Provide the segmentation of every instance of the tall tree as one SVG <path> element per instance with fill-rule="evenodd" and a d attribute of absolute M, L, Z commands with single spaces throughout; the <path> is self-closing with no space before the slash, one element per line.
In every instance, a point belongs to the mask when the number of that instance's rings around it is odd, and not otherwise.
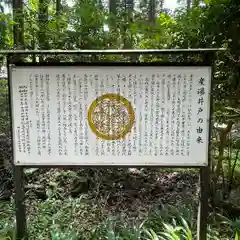
<path fill-rule="evenodd" d="M 118 14 L 117 13 L 117 1 L 119 0 L 109 0 L 109 12 L 114 15 Z"/>
<path fill-rule="evenodd" d="M 124 12 L 125 20 L 124 24 L 123 39 L 123 48 L 127 49 L 131 49 L 133 44 L 132 35 L 131 37 L 131 32 L 129 30 L 133 22 L 133 18 L 134 2 L 133 0 L 124 0 Z"/>
<path fill-rule="evenodd" d="M 48 12 L 49 0 L 39 0 L 39 20 L 38 18 L 39 24 L 39 45 L 40 49 L 48 49 L 49 46 L 48 39 L 46 32 L 47 28 L 49 15 Z"/>
<path fill-rule="evenodd" d="M 156 12 L 156 0 L 149 0 L 148 11 L 148 19 L 150 23 L 154 23 L 155 22 Z"/>
<path fill-rule="evenodd" d="M 109 24 L 110 32 L 115 31 L 116 29 L 116 24 L 117 12 L 118 0 L 109 0 L 109 16 L 110 14 L 109 20 Z"/>
<path fill-rule="evenodd" d="M 14 47 L 17 48 L 24 48 L 24 22 L 23 5 L 23 1 L 17 0 L 13 0 L 12 6 L 13 8 L 13 18 L 15 22 L 13 30 L 14 40 Z"/>
<path fill-rule="evenodd" d="M 57 15 L 59 15 L 61 8 L 61 0 L 56 0 L 56 11 Z"/>

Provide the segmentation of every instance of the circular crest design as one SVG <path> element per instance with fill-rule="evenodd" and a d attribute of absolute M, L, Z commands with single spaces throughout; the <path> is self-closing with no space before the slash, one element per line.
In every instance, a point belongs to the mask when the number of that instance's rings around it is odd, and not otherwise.
<path fill-rule="evenodd" d="M 93 101 L 89 108 L 88 115 L 88 119 L 89 125 L 91 129 L 95 134 L 97 136 L 105 140 L 117 140 L 123 138 L 127 133 L 131 131 L 135 118 L 134 110 L 129 101 L 125 98 L 118 94 L 114 94 L 108 93 L 110 94 L 105 94 L 99 97 Z"/>

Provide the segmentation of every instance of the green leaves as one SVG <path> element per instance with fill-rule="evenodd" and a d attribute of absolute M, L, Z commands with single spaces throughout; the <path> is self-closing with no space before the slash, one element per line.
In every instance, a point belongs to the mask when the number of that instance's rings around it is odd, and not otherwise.
<path fill-rule="evenodd" d="M 239 234 L 236 232 L 234 239 L 235 240 L 239 240 L 240 238 L 239 239 Z"/>
<path fill-rule="evenodd" d="M 149 240 L 160 240 L 161 238 L 153 231 L 155 230 L 149 229 L 144 229 L 144 233 L 147 235 L 148 239 Z"/>
<path fill-rule="evenodd" d="M 72 231 L 68 231 L 70 232 L 65 233 L 67 232 L 52 232 L 51 235 L 51 240 L 67 240 L 65 239 L 72 240 L 78 240 L 79 238 L 79 237 L 76 232 Z"/>

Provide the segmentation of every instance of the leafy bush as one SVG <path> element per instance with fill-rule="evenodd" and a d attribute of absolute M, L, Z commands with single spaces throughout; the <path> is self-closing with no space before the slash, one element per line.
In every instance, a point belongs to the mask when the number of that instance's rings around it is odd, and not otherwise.
<path fill-rule="evenodd" d="M 73 200 L 69 199 L 68 200 L 58 201 L 53 200 L 44 202 L 34 203 L 37 212 L 31 212 L 28 221 L 29 239 L 40 239 L 63 240 L 67 239 L 72 240 L 86 239 L 91 240 L 101 240 L 105 239 L 110 240 L 172 240 L 191 240 L 196 239 L 196 222 L 192 217 L 193 215 L 187 206 L 185 208 L 179 209 L 172 206 L 163 205 L 161 209 L 150 212 L 148 217 L 144 220 L 133 221 L 115 216 L 105 218 L 102 222 L 93 222 L 86 230 L 81 218 L 78 218 L 76 213 L 80 214 L 86 211 L 84 201 L 80 199 Z M 218 224 L 214 219 L 214 224 L 210 224 L 208 228 L 208 240 L 224 240 L 233 239 L 238 240 L 240 232 L 240 219 L 232 220 L 222 216 L 218 216 Z M 14 239 L 14 217 L 13 204 L 3 203 L 0 206 L 0 239 L 7 240 Z M 167 210 L 169 214 L 165 214 Z M 77 216 L 73 219 L 73 215 Z"/>
<path fill-rule="evenodd" d="M 0 134 L 5 133 L 5 134 L 9 134 L 10 129 L 9 126 L 9 104 L 8 91 L 8 87 L 7 80 L 0 80 Z"/>

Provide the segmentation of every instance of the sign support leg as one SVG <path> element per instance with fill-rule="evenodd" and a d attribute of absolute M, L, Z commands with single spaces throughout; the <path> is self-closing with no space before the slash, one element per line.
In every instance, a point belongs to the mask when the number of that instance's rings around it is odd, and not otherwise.
<path fill-rule="evenodd" d="M 15 239 L 18 240 L 27 240 L 27 234 L 26 215 L 24 202 L 25 198 L 24 179 L 24 168 L 20 166 L 16 166 L 12 163 L 14 181 L 15 199 L 15 206 L 16 226 L 16 234 Z M 12 59 L 11 60 L 12 55 L 8 55 L 7 57 L 8 77 L 9 100 L 10 112 L 9 110 L 10 118 L 10 129 L 12 130 L 12 111 L 11 106 L 12 108 L 11 95 L 10 75 L 10 71 L 9 67 Z M 13 152 L 14 150 L 13 137 L 13 130 L 12 132 L 11 130 L 12 148 L 12 155 L 14 160 Z"/>
<path fill-rule="evenodd" d="M 198 221 L 197 228 L 198 226 L 197 235 L 197 240 L 206 240 L 207 238 L 207 224 L 209 209 L 208 209 L 209 189 L 209 167 L 201 167 L 200 170 L 200 191 L 199 202 L 198 217 Z"/>
<path fill-rule="evenodd" d="M 213 104 L 213 82 L 215 66 L 215 53 L 206 53 L 204 61 L 213 67 L 212 68 L 211 85 L 210 106 L 209 132 L 208 141 L 208 165 L 205 167 L 201 167 L 199 172 L 200 176 L 200 190 L 198 215 L 197 234 L 197 240 L 206 240 L 207 238 L 208 217 L 209 215 L 209 205 L 208 205 L 211 188 L 210 190 L 210 180 L 211 152 L 212 130 L 212 126 Z"/>
<path fill-rule="evenodd" d="M 24 202 L 25 198 L 24 185 L 24 174 L 23 167 L 15 166 L 14 169 L 14 181 L 15 195 L 15 199 L 16 219 L 16 240 L 26 240 L 27 238 L 26 219 L 25 207 Z"/>

